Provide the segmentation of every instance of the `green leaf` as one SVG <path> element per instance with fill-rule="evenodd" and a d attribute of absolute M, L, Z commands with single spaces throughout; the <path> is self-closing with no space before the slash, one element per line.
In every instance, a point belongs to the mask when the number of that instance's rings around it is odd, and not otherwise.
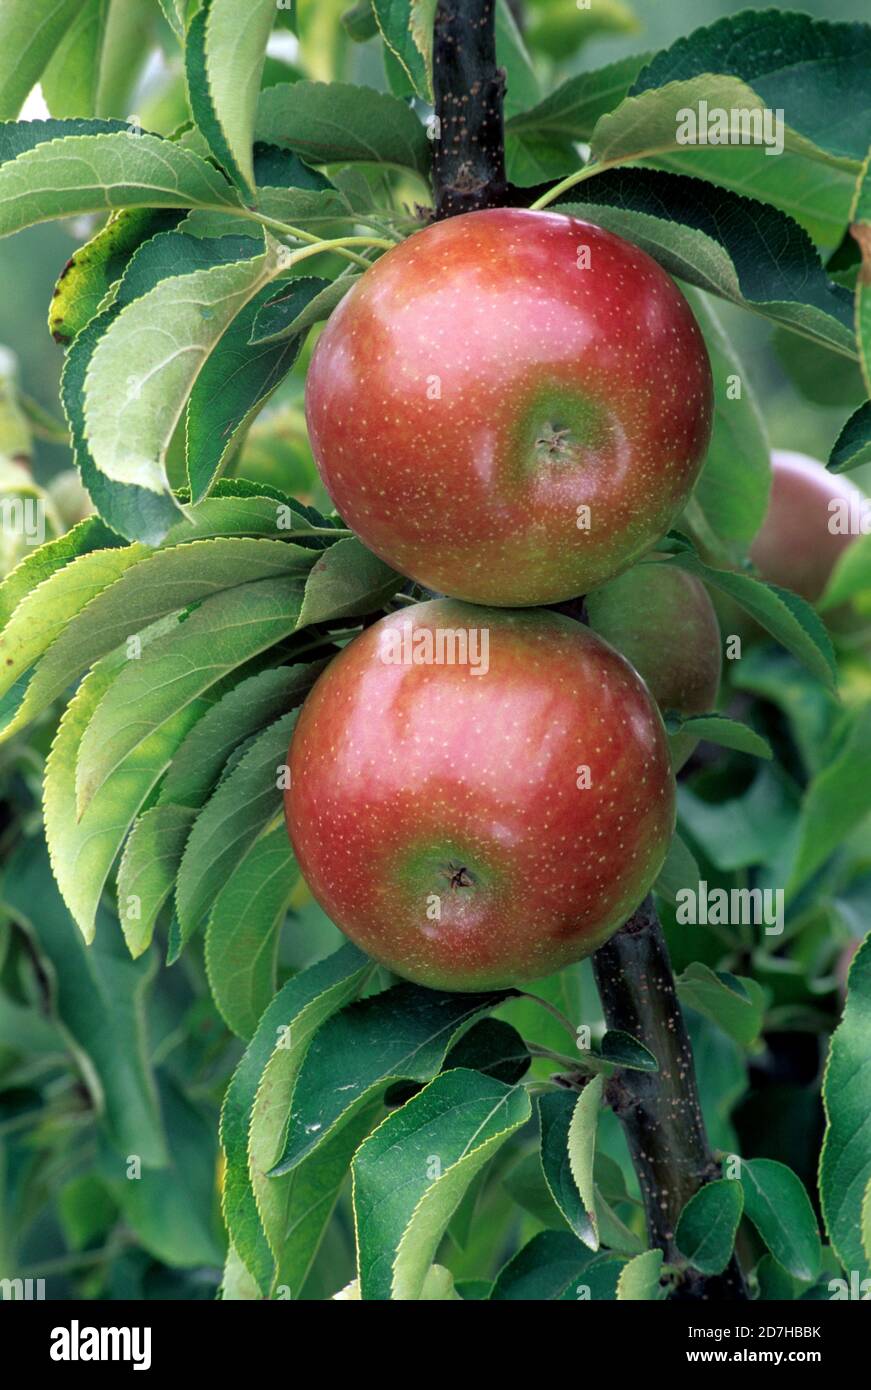
<path fill-rule="evenodd" d="M 847 997 L 842 1020 L 832 1037 L 823 1086 L 823 1095 L 827 1124 L 820 1165 L 820 1198 L 826 1230 L 843 1268 L 871 1276 L 871 1253 L 863 1240 L 864 1201 L 871 1178 L 871 1146 L 867 1137 L 871 1120 L 871 1072 L 868 1065 L 868 1038 L 871 1033 L 871 937 L 867 938 L 853 959 L 848 979 Z"/>
<path fill-rule="evenodd" d="M 256 139 L 295 150 L 316 165 L 349 162 L 382 163 L 416 171 L 426 178 L 430 161 L 430 150 L 424 127 L 415 114 L 402 100 L 368 87 L 335 82 L 327 83 L 300 81 L 273 86 L 261 93 L 256 128 Z"/>
<path fill-rule="evenodd" d="M 601 1254 L 592 1258 L 577 1281 L 569 1285 L 560 1296 L 560 1301 L 615 1301 L 620 1277 L 628 1261 L 618 1255 L 608 1254 Z M 641 1246 L 641 1242 L 636 1240 L 633 1250 Z"/>
<path fill-rule="evenodd" d="M 675 1232 L 675 1242 L 682 1255 L 703 1274 L 714 1275 L 724 1272 L 730 1261 L 744 1206 L 743 1190 L 740 1182 L 720 1179 L 706 1184 L 689 1200 L 682 1210 Z"/>
<path fill-rule="evenodd" d="M 161 492 L 169 491 L 164 457 L 188 397 L 209 356 L 238 313 L 283 269 L 288 252 L 273 242 L 264 251 L 188 274 L 170 275 L 123 307 L 98 341 L 91 356 L 84 384 L 84 422 L 89 448 L 97 469 L 111 479 Z M 228 255 L 234 256 L 233 238 L 229 238 Z"/>
<path fill-rule="evenodd" d="M 620 1274 L 617 1289 L 617 1301 L 658 1301 L 664 1298 L 665 1290 L 660 1284 L 660 1277 L 664 1258 L 661 1250 L 656 1249 L 647 1251 L 636 1256 L 628 1262 Z"/>
<path fill-rule="evenodd" d="M 219 1295 L 221 1301 L 260 1301 L 261 1294 L 258 1286 L 231 1242 L 228 1248 Z"/>
<path fill-rule="evenodd" d="M 804 229 L 818 247 L 832 248 L 838 245 L 849 214 L 854 178 L 847 170 L 831 164 L 824 164 L 785 149 L 777 158 L 768 157 L 764 145 L 718 146 L 687 145 L 676 151 L 656 156 L 645 162 L 657 168 L 703 180 L 784 212 Z"/>
<path fill-rule="evenodd" d="M 783 1164 L 769 1159 L 741 1160 L 740 1180 L 744 1193 L 745 1212 L 774 1257 L 795 1278 L 808 1283 L 816 1279 L 820 1269 L 821 1249 L 817 1223 L 805 1188 L 794 1172 Z"/>
<path fill-rule="evenodd" d="M 218 479 L 211 495 L 189 509 L 184 517 L 169 529 L 163 541 L 163 547 L 216 536 L 250 536 L 286 540 L 295 539 L 304 547 L 320 551 L 332 542 L 329 535 L 319 534 L 338 525 L 311 508 L 264 482 L 254 482 L 235 477 Z"/>
<path fill-rule="evenodd" d="M 871 461 L 871 401 L 867 401 L 849 417 L 839 434 L 829 458 L 829 468 L 834 473 L 845 472 Z"/>
<path fill-rule="evenodd" d="M 701 875 L 695 858 L 680 835 L 675 832 L 672 838 L 666 860 L 654 885 L 654 891 L 669 902 L 674 903 L 680 890 L 699 882 Z"/>
<path fill-rule="evenodd" d="M 7 119 L 16 117 L 27 96 L 39 79 L 55 48 L 74 19 L 81 0 L 6 0 L 0 10 L 0 118 Z"/>
<path fill-rule="evenodd" d="M 546 1182 L 539 1153 L 537 1150 L 526 1154 L 508 1170 L 503 1179 L 503 1186 L 513 1202 L 534 1217 L 542 1226 L 563 1230 L 565 1225 L 564 1218 Z"/>
<path fill-rule="evenodd" d="M 592 135 L 591 156 L 602 166 L 643 159 L 707 143 L 728 145 L 733 142 L 713 129 L 709 135 L 699 116 L 700 104 L 706 103 L 713 123 L 715 112 L 740 111 L 747 126 L 741 128 L 741 143 L 773 146 L 776 134 L 765 129 L 767 105 L 750 86 L 736 78 L 712 73 L 682 81 L 674 81 L 645 90 L 638 90 L 646 75 L 642 72 L 631 93 L 615 110 L 601 117 Z M 830 163 L 836 168 L 847 169 L 854 167 L 852 160 L 832 156 L 803 138 L 786 122 L 783 132 L 784 149 Z M 750 134 L 744 139 L 745 127 Z"/>
<path fill-rule="evenodd" d="M 149 0 L 83 0 L 73 21 L 68 26 L 42 75 L 40 85 L 48 108 L 55 117 L 103 116 L 128 108 L 126 104 L 137 76 L 136 64 L 131 62 L 131 54 L 145 54 L 149 40 L 151 15 Z"/>
<path fill-rule="evenodd" d="M 268 724 L 300 705 L 326 664 L 319 662 L 264 670 L 241 681 L 231 690 L 222 696 L 194 727 L 179 748 L 160 788 L 160 804 L 176 803 L 181 806 L 197 809 L 204 804 L 231 754 L 251 736 L 259 732 Z"/>
<path fill-rule="evenodd" d="M 598 1052 L 593 1054 L 611 1065 L 648 1072 L 657 1072 L 659 1068 L 658 1061 L 652 1052 L 631 1035 L 621 1030 L 609 1029 L 604 1035 Z"/>
<path fill-rule="evenodd" d="M 830 639 L 820 618 L 806 602 L 788 590 L 756 580 L 747 575 L 710 567 L 704 564 L 681 543 L 670 561 L 703 581 L 706 585 L 726 594 L 754 617 L 769 633 L 830 688 L 834 688 L 837 677 L 837 667 Z"/>
<path fill-rule="evenodd" d="M 189 25 L 185 40 L 185 59 L 190 107 L 198 128 L 205 136 L 216 159 L 238 184 L 246 200 L 253 196 L 255 181 L 252 153 L 253 135 L 267 42 L 275 19 L 275 0 L 255 0 L 247 6 L 243 24 L 234 0 L 205 0 Z"/>
<path fill-rule="evenodd" d="M 853 165 L 863 159 L 871 142 L 871 109 L 866 78 L 871 51 L 871 26 L 857 23 L 833 23 L 797 13 L 746 10 L 697 30 L 656 55 L 634 84 L 633 94 L 654 96 L 657 90 L 687 84 L 679 105 L 692 105 L 697 92 L 713 106 L 745 108 L 754 104 L 741 90 L 748 84 L 762 105 L 785 112 L 787 144 L 817 158 L 829 158 Z M 711 80 L 714 74 L 732 78 L 732 85 L 722 87 Z"/>
<path fill-rule="evenodd" d="M 516 134 L 506 134 L 506 172 L 508 179 L 519 187 L 528 188 L 562 178 L 578 167 L 578 155 L 571 141 L 536 134 L 520 132 Z"/>
<path fill-rule="evenodd" d="M 138 1154 L 146 1165 L 161 1165 L 167 1160 L 166 1147 L 150 1060 L 146 1015 L 146 998 L 155 967 L 154 958 L 132 963 L 108 911 L 99 911 L 92 945 L 87 947 L 73 927 L 52 877 L 44 844 L 33 840 L 23 843 L 6 867 L 3 882 L 3 904 L 16 920 L 24 924 L 49 978 L 53 1011 L 75 1057 L 97 1112 L 102 1116 L 108 1138 L 119 1155 Z"/>
<path fill-rule="evenodd" d="M 32 674 L 18 710 L 5 731 L 8 736 L 55 700 L 84 670 L 164 616 L 255 581 L 303 574 L 312 562 L 313 552 L 280 541 L 242 538 L 217 538 L 173 547 L 149 555 L 140 545 L 103 553 L 106 561 L 99 565 L 95 556 L 68 566 L 52 579 L 50 588 L 38 590 L 0 638 L 0 654 L 4 651 L 6 635 L 12 644 L 23 623 L 30 636 L 30 644 L 10 668 L 10 677 L 18 674 L 21 661 L 33 658 L 33 650 L 43 622 L 49 635 L 57 633 L 58 622 L 48 623 L 50 616 L 67 620 Z M 73 600 L 85 605 L 77 612 L 68 611 Z M 64 594 L 70 594 L 70 605 L 64 604 Z"/>
<path fill-rule="evenodd" d="M 546 1183 L 554 1201 L 577 1237 L 592 1250 L 598 1249 L 595 1207 L 592 1196 L 592 1174 L 587 1189 L 587 1198 L 591 1203 L 589 1208 L 582 1197 L 570 1163 L 569 1144 L 570 1127 L 576 1107 L 576 1096 L 566 1090 L 542 1095 L 539 1100 L 541 1143 L 540 1163 Z M 602 1088 L 601 1078 L 596 1078 L 586 1086 L 588 1091 L 597 1083 L 600 1097 Z M 595 1146 L 595 1125 L 592 1139 Z"/>
<path fill-rule="evenodd" d="M 497 64 L 506 72 L 505 115 L 509 117 L 537 102 L 540 95 L 540 87 L 534 67 L 516 18 L 506 0 L 496 0 L 495 13 L 495 43 Z"/>
<path fill-rule="evenodd" d="M 5 164 L 37 146 L 50 141 L 56 141 L 70 136 L 101 135 L 120 133 L 130 133 L 130 125 L 125 121 L 96 119 L 92 118 L 65 120 L 47 118 L 30 121 L 14 121 L 0 122 L 0 164 Z"/>
<path fill-rule="evenodd" d="M 665 721 L 667 733 L 672 737 L 685 733 L 695 739 L 704 739 L 710 742 L 768 760 L 774 756 L 767 740 L 750 727 L 728 716 L 714 712 L 710 714 L 682 717 L 676 714 L 668 714 Z"/>
<path fill-rule="evenodd" d="M 260 244 L 251 238 L 236 236 L 202 239 L 180 233 L 165 232 L 144 243 L 130 259 L 111 307 L 94 318 L 77 336 L 68 354 L 62 380 L 63 403 L 71 428 L 76 461 L 85 484 L 100 513 L 123 535 L 158 545 L 179 521 L 181 512 L 174 496 L 154 492 L 145 487 L 123 484 L 111 479 L 97 468 L 87 436 L 84 406 L 86 384 L 93 355 L 125 307 L 137 305 L 150 290 L 158 290 L 167 277 L 219 267 L 250 256 Z"/>
<path fill-rule="evenodd" d="M 709 1018 L 743 1046 L 750 1046 L 758 1037 L 763 1024 L 766 1000 L 763 988 L 753 979 L 715 972 L 701 962 L 694 962 L 678 977 L 676 984 L 681 1002 Z"/>
<path fill-rule="evenodd" d="M 25 720 L 17 717 L 26 693 L 29 672 L 37 660 L 63 632 L 68 622 L 90 601 L 139 560 L 145 553 L 141 547 L 132 546 L 127 549 L 96 550 L 73 557 L 25 595 L 0 633 L 0 694 L 11 690 L 20 682 L 18 698 L 4 727 L 3 734 L 11 732 L 10 723 L 17 727 Z"/>
<path fill-rule="evenodd" d="M 293 366 L 303 342 L 302 334 L 282 335 L 281 340 L 251 345 L 250 340 L 261 310 L 270 299 L 271 289 L 262 290 L 234 319 L 211 352 L 193 386 L 186 408 L 186 448 L 188 476 L 193 503 L 200 501 L 223 471 L 234 452 L 241 434 Z M 298 318 L 325 282 L 307 278 L 292 281 L 290 293 Z"/>
<path fill-rule="evenodd" d="M 745 652 L 740 662 L 733 663 L 732 682 L 737 687 L 762 697 L 781 708 L 788 721 L 790 730 L 808 774 L 814 774 L 829 762 L 834 735 L 841 721 L 842 711 L 836 698 L 786 652 L 769 644 L 759 644 Z"/>
<path fill-rule="evenodd" d="M 105 329 L 116 313 L 114 308 L 98 315 L 79 331 L 67 353 L 61 380 L 61 391 L 64 408 L 70 426 L 75 460 L 83 482 L 100 514 L 117 534 L 132 540 L 140 539 L 149 544 L 158 544 L 181 516 L 176 499 L 141 487 L 118 484 L 99 472 L 91 457 L 85 434 L 84 409 L 84 382 L 91 356 Z"/>
<path fill-rule="evenodd" d="M 165 1074 L 161 1077 L 160 1098 L 170 1144 L 169 1167 L 144 1168 L 136 1180 L 129 1179 L 127 1158 L 100 1154 L 97 1168 L 121 1208 L 126 1226 L 130 1227 L 145 1250 L 168 1266 L 185 1268 L 220 1266 L 223 1258 L 222 1243 L 217 1235 L 215 1180 L 217 1147 L 213 1121 L 181 1091 L 177 1083 Z"/>
<path fill-rule="evenodd" d="M 72 135 L 37 144 L 0 167 L 0 236 L 7 236 L 27 226 L 52 219 L 133 206 L 214 209 L 233 212 L 239 204 L 224 176 L 198 156 L 175 143 L 147 134 L 135 134 L 132 130 L 90 135 Z"/>
<path fill-rule="evenodd" d="M 300 874 L 290 849 L 286 827 L 282 824 L 254 844 L 217 897 L 209 919 L 205 943 L 206 967 L 213 999 L 226 1024 L 239 1036 L 249 1040 L 276 987 L 276 959 L 278 935 Z"/>
<path fill-rule="evenodd" d="M 133 254 L 148 237 L 174 227 L 182 215 L 177 211 L 135 207 L 114 213 L 93 237 L 74 252 L 58 279 L 49 310 L 49 330 L 57 342 L 67 346 L 88 322 L 96 316 L 110 289 L 122 276 Z"/>
<path fill-rule="evenodd" d="M 837 756 L 817 773 L 805 791 L 800 815 L 798 844 L 786 888 L 787 898 L 796 894 L 830 855 L 837 851 L 849 834 L 861 824 L 871 809 L 871 787 L 867 773 L 871 747 L 871 702 L 851 713 L 845 738 Z"/>
<path fill-rule="evenodd" d="M 158 0 L 164 18 L 177 38 L 183 39 L 187 9 L 187 0 Z"/>
<path fill-rule="evenodd" d="M 227 1227 L 240 1258 L 257 1281 L 263 1296 L 269 1296 L 275 1270 L 275 1254 L 266 1238 L 255 1198 L 255 1188 L 249 1163 L 249 1138 L 259 1161 L 264 1153 L 277 1152 L 286 1117 L 277 1105 L 265 1110 L 262 1096 L 255 1123 L 255 1107 L 266 1069 L 271 1069 L 269 1096 L 290 1096 L 300 1063 L 313 1034 L 335 1010 L 341 1007 L 357 994 L 373 965 L 350 942 L 327 959 L 303 971 L 286 983 L 267 1007 L 226 1091 L 221 1116 L 221 1142 L 227 1159 L 222 1202 Z M 271 1203 L 287 1198 L 287 1190 L 273 1181 Z M 267 1182 L 259 1165 L 255 1178 L 259 1190 Z M 278 1253 L 290 1259 L 288 1244 Z M 299 1295 L 299 1285 L 292 1285 L 292 1295 Z"/>
<path fill-rule="evenodd" d="M 566 80 L 540 102 L 531 108 L 513 115 L 506 123 L 506 133 L 518 135 L 532 133 L 552 138 L 565 137 L 572 141 L 588 141 L 600 116 L 612 110 L 627 93 L 649 56 L 642 54 L 627 57 L 590 72 L 583 72 Z"/>
<path fill-rule="evenodd" d="M 871 589 L 871 533 L 858 536 L 842 550 L 831 573 L 825 590 L 817 605 L 822 612 L 830 611 L 853 597 Z"/>
<path fill-rule="evenodd" d="M 685 287 L 685 292 L 704 336 L 711 364 L 714 387 L 714 412 L 712 437 L 701 473 L 694 489 L 693 498 L 700 508 L 708 525 L 721 542 L 747 545 L 757 533 L 766 515 L 771 480 L 770 449 L 763 419 L 750 380 L 707 297 Z M 741 458 L 741 469 L 735 469 L 735 458 Z"/>
<path fill-rule="evenodd" d="M 111 687 L 120 659 L 111 657 L 92 670 L 65 711 L 46 764 L 44 792 L 45 829 L 55 877 L 70 912 L 88 943 L 93 940 L 97 910 L 105 882 L 133 821 L 166 768 L 182 738 L 204 709 L 200 702 L 180 711 L 119 764 L 82 816 L 77 815 L 74 771 L 82 739 L 97 706 Z"/>
<path fill-rule="evenodd" d="M 582 1279 L 586 1282 L 591 1266 L 592 1256 L 569 1231 L 545 1231 L 537 1234 L 512 1257 L 499 1273 L 490 1296 L 494 1301 L 525 1300 L 559 1300 L 569 1292 L 574 1297 L 576 1284 Z"/>
<path fill-rule="evenodd" d="M 839 355 L 781 328 L 776 328 L 773 335 L 772 346 L 777 359 L 792 384 L 804 399 L 812 404 L 841 409 L 854 409 L 866 396 L 859 363 L 847 362 Z M 827 272 L 839 283 L 851 287 L 844 278 L 844 273 L 834 269 L 831 257 L 827 265 Z"/>
<path fill-rule="evenodd" d="M 351 1006 L 332 1019 L 318 1035 L 306 1057 L 294 1093 L 284 1152 L 273 1173 L 283 1175 L 316 1150 L 332 1131 L 391 1083 L 401 1080 L 427 1081 L 439 1070 L 451 1044 L 464 1027 L 511 996 L 511 990 L 477 994 L 447 994 L 404 983 Z M 337 1092 L 332 1078 L 347 1074 L 346 1084 Z M 353 1070 L 348 1072 L 346 1062 L 353 1057 Z"/>
<path fill-rule="evenodd" d="M 326 235 L 327 231 L 353 230 L 354 211 L 346 195 L 323 174 L 313 169 L 292 152 L 277 146 L 258 144 L 255 148 L 255 173 L 259 185 L 256 203 L 257 212 L 264 216 Z M 370 193 L 360 211 L 367 213 L 372 210 L 373 198 Z"/>
<path fill-rule="evenodd" d="M 98 550 L 121 546 L 123 541 L 97 517 L 87 517 L 65 534 L 44 544 L 26 555 L 0 582 L 0 631 L 5 627 L 18 604 L 38 585 L 79 556 Z"/>
<path fill-rule="evenodd" d="M 782 882 L 788 873 L 797 829 L 798 811 L 798 793 L 792 780 L 773 762 L 762 766 L 748 788 L 736 796 L 729 796 L 717 802 L 706 801 L 683 785 L 678 788 L 680 826 L 717 867 L 727 872 L 762 864 L 775 866 L 775 882 Z M 728 910 L 722 920 L 729 920 Z"/>
<path fill-rule="evenodd" d="M 385 45 L 394 56 L 407 76 L 417 96 L 426 101 L 432 101 L 432 90 L 431 75 L 425 56 L 421 51 L 412 31 L 414 0 L 371 0 L 373 14 Z M 435 3 L 429 3 L 427 7 L 431 12 L 429 28 L 430 32 L 435 9 Z"/>
<path fill-rule="evenodd" d="M 84 1173 L 65 1184 L 58 1196 L 58 1212 L 67 1244 L 71 1250 L 82 1251 L 107 1235 L 114 1224 L 118 1213 L 117 1207 L 100 1178 L 95 1173 Z"/>
<path fill-rule="evenodd" d="M 520 1081 L 530 1068 L 531 1056 L 521 1035 L 512 1025 L 500 1019 L 484 1018 L 470 1028 L 451 1048 L 444 1061 L 443 1070 L 462 1068 L 479 1071 L 506 1084 L 513 1085 Z"/>
<path fill-rule="evenodd" d="M 265 1172 L 278 1150 L 274 1147 L 259 1168 L 258 1194 L 260 1210 L 270 1244 L 278 1252 L 274 1286 L 277 1291 L 299 1297 L 331 1218 L 342 1187 L 349 1173 L 352 1158 L 369 1132 L 382 1107 L 378 1102 L 358 1113 L 350 1123 L 335 1133 L 314 1156 L 280 1179 L 266 1179 Z M 285 1102 L 279 1107 L 278 1124 L 282 1124 L 286 1116 L 290 1096 L 287 1092 Z M 429 1287 L 429 1275 L 422 1298 L 445 1296 Z"/>
<path fill-rule="evenodd" d="M 504 1142 L 529 1118 L 532 1109 L 525 1089 L 506 1085 L 476 1072 L 461 1069 L 443 1073 L 398 1111 L 393 1112 L 361 1146 L 352 1163 L 361 1296 L 365 1300 L 419 1300 L 428 1270 L 435 1257 L 441 1237 L 471 1181 Z"/>
<path fill-rule="evenodd" d="M 130 658 L 103 699 L 83 737 L 78 756 L 76 783 L 79 811 L 83 812 L 124 760 L 217 683 L 294 631 L 301 597 L 301 585 L 296 577 L 262 580 L 228 589 L 203 602 L 182 622 L 147 646 L 139 657 Z"/>
<path fill-rule="evenodd" d="M 599 1247 L 598 1218 L 596 1208 L 593 1172 L 599 1112 L 601 1108 L 604 1086 L 604 1078 L 598 1075 L 588 1082 L 575 1103 L 567 1137 L 568 1154 L 570 1170 L 580 1196 L 592 1230 L 592 1239 L 586 1237 L 584 1242 L 596 1251 Z"/>
<path fill-rule="evenodd" d="M 257 737 L 234 768 L 219 785 L 199 815 L 188 839 L 177 878 L 176 899 L 182 942 L 186 942 L 208 914 L 217 895 L 260 834 L 281 811 L 281 794 L 278 788 L 278 771 L 284 766 L 297 711 L 293 710 L 274 722 Z"/>
<path fill-rule="evenodd" d="M 856 285 L 855 311 L 856 317 L 856 329 L 861 367 L 867 395 L 871 395 L 871 213 L 871 173 L 869 169 L 870 151 L 865 157 L 859 174 L 854 203 L 851 210 L 851 233 L 858 244 L 861 256 L 861 264 Z"/>
<path fill-rule="evenodd" d="M 355 537 L 348 537 L 331 546 L 317 559 L 306 580 L 304 599 L 298 622 L 299 628 L 339 618 L 364 615 L 378 610 L 405 583 L 404 579 L 373 554 Z"/>
<path fill-rule="evenodd" d="M 152 806 L 138 818 L 126 842 L 119 865 L 117 883 L 118 909 L 125 940 L 131 956 L 137 959 L 150 945 L 159 913 L 172 891 L 176 873 L 195 814 L 193 808 L 169 804 Z"/>
<path fill-rule="evenodd" d="M 799 1281 L 794 1280 L 770 1254 L 766 1253 L 759 1261 L 756 1267 L 755 1274 L 759 1289 L 759 1301 L 792 1301 L 799 1297 L 804 1287 Z"/>
<path fill-rule="evenodd" d="M 340 275 L 334 282 L 314 277 L 299 277 L 292 279 L 281 293 L 266 300 L 258 310 L 249 342 L 257 344 L 303 335 L 314 323 L 326 320 L 344 296 L 362 276 L 358 273 Z M 306 286 L 313 292 L 306 296 Z"/>
<path fill-rule="evenodd" d="M 598 174 L 557 204 L 557 210 L 588 219 L 633 241 L 661 263 L 670 274 L 731 303 L 753 311 L 851 357 L 855 351 L 852 299 L 848 291 L 830 280 L 808 235 L 785 214 L 767 205 L 695 179 L 649 169 L 614 169 Z"/>

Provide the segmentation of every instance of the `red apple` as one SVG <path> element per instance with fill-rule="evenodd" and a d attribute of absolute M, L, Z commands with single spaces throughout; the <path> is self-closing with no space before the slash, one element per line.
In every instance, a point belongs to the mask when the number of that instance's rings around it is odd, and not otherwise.
<path fill-rule="evenodd" d="M 292 782 L 284 800 L 290 837 L 303 874 L 324 910 L 355 943 L 398 974 L 433 987 L 470 991 L 535 979 L 587 955 L 611 935 L 642 899 L 661 867 L 674 825 L 675 791 L 666 736 L 656 705 L 630 664 L 586 627 L 556 612 L 473 608 L 452 599 L 410 607 L 370 627 L 333 661 L 314 687 L 301 712 L 288 755 Z"/>
<path fill-rule="evenodd" d="M 451 218 L 415 234 L 378 261 L 334 311 L 315 351 L 306 384 L 306 411 L 313 451 L 324 482 L 345 522 L 386 562 L 428 587 L 475 602 L 513 607 L 558 602 L 585 592 L 627 567 L 660 537 L 688 499 L 707 447 L 711 424 L 711 373 L 704 341 L 686 301 L 664 271 L 642 251 L 613 233 L 558 213 L 499 208 Z"/>
<path fill-rule="evenodd" d="M 648 686 L 661 711 L 673 711 L 685 716 L 707 713 L 716 707 L 722 668 L 721 635 L 716 613 L 704 585 L 696 578 L 666 562 L 642 563 L 586 596 L 590 625 L 630 661 Z M 671 741 L 675 767 L 681 767 L 699 741 L 688 734 L 677 734 Z"/>
<path fill-rule="evenodd" d="M 860 520 L 867 500 L 858 488 L 844 476 L 832 474 L 819 462 L 802 454 L 788 451 L 773 451 L 772 456 L 772 488 L 766 517 L 750 548 L 750 555 L 762 579 L 789 589 L 813 603 L 820 598 L 837 561 L 859 532 L 839 529 L 840 521 L 849 521 L 850 512 Z"/>

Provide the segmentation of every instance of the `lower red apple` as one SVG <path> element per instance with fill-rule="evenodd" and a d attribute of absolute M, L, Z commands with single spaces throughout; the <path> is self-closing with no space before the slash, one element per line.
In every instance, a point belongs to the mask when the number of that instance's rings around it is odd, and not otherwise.
<path fill-rule="evenodd" d="M 560 213 L 496 208 L 452 218 L 419 231 L 377 261 L 334 311 L 318 343 L 306 380 L 306 412 L 313 451 L 325 485 L 343 519 L 381 559 L 429 588 L 477 603 L 516 606 L 556 603 L 586 592 L 624 569 L 656 542 L 686 503 L 704 458 L 711 430 L 711 373 L 704 341 L 685 298 L 661 267 L 640 249 L 611 232 Z"/>
<path fill-rule="evenodd" d="M 666 734 L 654 701 L 630 664 L 586 627 L 554 612 L 474 608 L 451 599 L 408 607 L 369 628 L 335 659 L 315 685 L 301 712 L 289 751 L 290 787 L 284 800 L 289 833 L 302 873 L 326 913 L 359 946 L 399 975 L 433 987 L 463 991 L 502 986 L 542 977 L 590 953 L 611 935 L 640 902 L 660 870 L 674 829 L 675 789 Z"/>
<path fill-rule="evenodd" d="M 722 669 L 721 632 L 714 607 L 702 582 L 668 562 L 641 563 L 586 596 L 590 626 L 629 660 L 647 684 L 662 713 L 672 711 L 684 716 L 705 714 L 716 708 Z M 687 734 L 679 733 L 670 740 L 676 769 L 688 759 L 698 740 Z"/>

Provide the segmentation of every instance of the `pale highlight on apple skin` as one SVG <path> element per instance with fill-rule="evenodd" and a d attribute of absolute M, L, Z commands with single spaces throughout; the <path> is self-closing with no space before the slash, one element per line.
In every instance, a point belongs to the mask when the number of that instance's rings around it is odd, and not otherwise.
<path fill-rule="evenodd" d="M 610 232 L 562 214 L 498 209 L 459 216 L 420 231 L 380 259 L 338 306 L 318 343 L 306 381 L 306 412 L 314 455 L 326 487 L 342 517 L 383 560 L 430 588 L 475 602 L 519 607 L 557 602 L 587 591 L 623 570 L 655 543 L 686 504 L 709 443 L 712 413 L 711 372 L 703 339 L 686 301 L 670 278 L 646 253 Z"/>
<path fill-rule="evenodd" d="M 650 889 L 666 855 L 674 825 L 675 787 L 664 726 L 650 694 L 630 664 L 586 627 L 557 613 L 475 608 L 441 599 L 384 618 L 349 645 L 320 677 L 303 707 L 288 754 L 291 776 L 284 802 L 290 836 L 304 878 L 329 917 L 360 947 L 397 974 L 431 987 L 462 991 L 514 984 L 549 974 L 591 953 L 618 928 Z M 457 664 L 386 664 L 381 658 L 382 633 L 413 618 L 416 628 L 489 628 L 489 669 L 483 677 Z"/>

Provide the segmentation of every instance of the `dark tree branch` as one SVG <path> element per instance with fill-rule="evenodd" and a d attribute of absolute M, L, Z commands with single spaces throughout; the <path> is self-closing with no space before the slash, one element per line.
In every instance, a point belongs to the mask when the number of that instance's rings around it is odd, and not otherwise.
<path fill-rule="evenodd" d="M 509 198 L 504 155 L 503 110 L 506 73 L 495 64 L 495 0 L 439 0 L 434 24 L 433 73 L 436 120 L 434 135 L 433 186 L 438 220 L 461 213 L 504 205 Z"/>
<path fill-rule="evenodd" d="M 623 1124 L 642 1194 L 651 1244 L 663 1250 L 667 1263 L 682 1262 L 673 1237 L 682 1206 L 706 1183 L 721 1176 L 707 1138 L 700 1105 L 690 1041 L 677 997 L 667 947 L 650 895 L 622 927 L 593 957 L 593 966 L 607 1024 L 634 1036 L 658 1058 L 659 1072 L 618 1071 L 607 1084 L 606 1097 Z M 676 1293 L 676 1298 L 747 1299 L 747 1294 L 740 1270 L 734 1258 L 722 1276 L 710 1277 L 688 1270 Z"/>

